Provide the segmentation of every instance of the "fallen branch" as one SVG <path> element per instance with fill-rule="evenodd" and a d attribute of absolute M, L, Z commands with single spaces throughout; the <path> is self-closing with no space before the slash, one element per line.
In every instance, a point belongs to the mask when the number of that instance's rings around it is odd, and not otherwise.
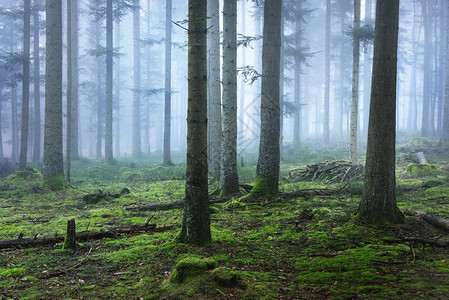
<path fill-rule="evenodd" d="M 354 180 L 361 179 L 364 171 L 364 166 L 360 164 L 354 164 L 348 161 L 339 161 L 336 160 L 332 161 L 327 161 L 305 166 L 297 169 L 291 170 L 287 179 L 291 182 L 310 181 L 328 181 L 334 183 L 343 182 L 347 180 Z"/>
<path fill-rule="evenodd" d="M 296 190 L 292 192 L 287 193 L 285 192 L 280 192 L 280 197 L 286 199 L 291 199 L 301 197 L 305 197 L 324 196 L 328 196 L 338 194 L 342 192 L 342 189 L 306 189 L 302 190 Z"/>
<path fill-rule="evenodd" d="M 443 218 L 436 215 L 424 212 L 411 209 L 405 209 L 404 212 L 405 215 L 413 216 L 421 218 L 425 221 L 441 229 L 448 230 L 449 230 L 449 220 Z"/>
<path fill-rule="evenodd" d="M 425 239 L 414 237 L 402 237 L 404 238 L 396 239 L 390 239 L 384 240 L 384 242 L 392 244 L 402 243 L 413 244 L 420 243 L 425 245 L 426 244 L 433 247 L 442 248 L 449 248 L 449 241 L 445 241 L 435 240 Z"/>
<path fill-rule="evenodd" d="M 123 234 L 129 234 L 145 232 L 161 232 L 169 230 L 176 226 L 157 227 L 156 224 L 137 224 L 135 225 L 107 228 L 100 231 L 85 231 L 77 233 L 76 239 L 80 242 L 85 241 L 106 238 L 113 238 Z M 13 239 L 7 240 L 0 240 L 0 249 L 3 249 L 17 247 L 33 247 L 53 244 L 60 243 L 64 241 L 65 236 L 61 235 L 43 236 L 37 235 L 34 237 Z"/>
<path fill-rule="evenodd" d="M 133 211 L 156 211 L 163 210 L 161 211 L 167 210 L 184 208 L 185 201 L 183 200 L 179 200 L 181 201 L 171 202 L 165 203 L 153 204 L 142 206 L 126 208 L 126 210 Z M 232 199 L 228 197 L 222 197 L 215 199 L 210 199 L 208 204 L 223 203 L 228 201 Z"/>

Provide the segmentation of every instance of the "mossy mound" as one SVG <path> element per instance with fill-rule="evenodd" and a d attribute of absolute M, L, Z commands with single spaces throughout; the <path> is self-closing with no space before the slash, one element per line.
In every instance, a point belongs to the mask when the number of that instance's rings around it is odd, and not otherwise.
<path fill-rule="evenodd" d="M 56 174 L 45 179 L 44 180 L 42 184 L 42 188 L 54 191 L 63 190 L 71 187 L 69 183 L 67 181 L 62 173 L 58 174 Z"/>
<path fill-rule="evenodd" d="M 429 175 L 429 173 L 432 173 L 439 169 L 436 165 L 432 164 L 423 163 L 423 164 L 410 163 L 405 169 L 405 173 L 410 176 L 418 176 Z"/>
<path fill-rule="evenodd" d="M 197 276 L 207 274 L 208 271 L 212 270 L 216 267 L 217 263 L 213 259 L 207 258 L 203 259 L 192 257 L 188 257 L 177 262 L 175 268 L 170 277 L 170 282 L 175 283 L 183 283 L 191 281 L 191 279 Z"/>
<path fill-rule="evenodd" d="M 26 181 L 31 181 L 40 180 L 42 179 L 42 175 L 38 170 L 31 168 L 25 168 L 27 169 L 19 170 L 17 171 L 7 177 L 7 181 L 13 182 L 17 182 L 17 181 L 21 182 Z"/>
<path fill-rule="evenodd" d="M 238 285 L 240 277 L 238 272 L 226 267 L 220 267 L 215 269 L 214 269 L 211 274 L 212 277 L 216 283 L 223 287 L 234 287 Z"/>

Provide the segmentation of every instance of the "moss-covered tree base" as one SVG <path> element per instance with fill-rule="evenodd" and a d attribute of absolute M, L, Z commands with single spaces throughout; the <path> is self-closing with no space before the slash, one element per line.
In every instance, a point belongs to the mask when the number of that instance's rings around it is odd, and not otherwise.
<path fill-rule="evenodd" d="M 384 211 L 377 209 L 368 209 L 361 206 L 359 209 L 357 217 L 360 221 L 368 224 L 377 225 L 401 224 L 405 223 L 405 217 L 403 213 L 398 208 L 392 209 L 388 211 Z"/>
<path fill-rule="evenodd" d="M 260 175 L 258 175 L 254 185 L 250 192 L 247 195 L 240 198 L 241 201 L 256 200 L 265 201 L 274 199 L 279 197 L 279 182 L 277 178 L 273 178 Z"/>
<path fill-rule="evenodd" d="M 71 187 L 70 185 L 65 178 L 63 173 L 61 173 L 49 177 L 43 180 L 42 187 L 42 188 L 55 191 L 59 190 L 63 190 Z"/>

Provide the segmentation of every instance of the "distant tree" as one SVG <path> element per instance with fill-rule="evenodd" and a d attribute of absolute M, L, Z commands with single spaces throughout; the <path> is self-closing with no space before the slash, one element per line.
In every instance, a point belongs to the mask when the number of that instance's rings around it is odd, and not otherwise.
<path fill-rule="evenodd" d="M 220 56 L 220 11 L 219 0 L 208 1 L 208 16 L 210 17 L 208 27 L 208 75 L 209 81 L 208 88 L 208 119 L 209 133 L 208 137 L 209 151 L 209 164 L 212 176 L 216 179 L 220 179 L 220 164 L 222 137 L 222 126 L 221 121 L 222 117 L 221 113 L 222 109 L 221 103 Z"/>
<path fill-rule="evenodd" d="M 114 141 L 115 145 L 114 152 L 116 156 L 120 156 L 120 139 L 121 117 L 120 112 L 121 98 L 120 100 L 121 95 L 120 90 L 121 92 L 121 63 L 120 56 L 117 56 L 114 63 L 115 69 L 115 82 L 114 86 L 115 92 L 115 101 L 114 105 L 115 109 L 115 122 Z M 116 20 L 115 33 L 115 47 L 120 48 L 121 33 L 120 24 L 120 20 Z"/>
<path fill-rule="evenodd" d="M 210 222 L 208 192 L 207 136 L 207 64 L 205 58 L 207 55 L 207 0 L 189 0 L 188 25 L 188 99 L 187 134 L 187 160 L 184 215 L 180 234 L 178 240 L 185 243 L 196 244 L 207 244 L 211 242 Z"/>
<path fill-rule="evenodd" d="M 79 140 L 80 142 L 79 135 L 79 20 L 79 0 L 71 0 L 71 70 L 71 75 L 72 79 L 71 88 L 71 132 L 70 130 L 71 139 L 70 143 L 71 147 L 71 160 L 79 160 Z"/>
<path fill-rule="evenodd" d="M 444 113 L 443 118 L 442 137 L 445 141 L 449 141 L 449 17 L 447 18 L 446 31 L 446 77 L 445 96 Z M 447 5 L 448 17 L 449 15 L 449 5 Z"/>
<path fill-rule="evenodd" d="M 41 157 L 41 114 L 40 79 L 40 22 L 39 13 L 41 9 L 42 4 L 41 0 L 34 0 L 33 11 L 33 77 L 34 99 L 34 135 L 33 154 L 32 161 L 35 162 L 39 161 Z"/>
<path fill-rule="evenodd" d="M 358 35 L 360 30 L 361 0 L 354 0 L 354 18 L 353 33 L 352 37 L 353 41 L 353 58 L 352 81 L 352 99 L 351 112 L 350 135 L 350 157 L 352 162 L 355 163 L 357 162 L 357 146 L 358 124 L 358 118 L 359 86 L 359 76 L 360 54 L 360 39 Z"/>
<path fill-rule="evenodd" d="M 19 161 L 19 168 L 23 170 L 26 166 L 27 161 L 28 145 L 28 129 L 29 118 L 30 76 L 30 42 L 31 30 L 30 26 L 31 12 L 31 0 L 24 0 L 23 29 L 23 58 L 22 89 L 22 111 L 21 134 L 20 156 Z"/>
<path fill-rule="evenodd" d="M 377 0 L 373 67 L 369 126 L 365 173 L 365 183 L 362 200 L 358 209 L 360 219 L 371 224 L 394 223 L 403 223 L 404 217 L 396 203 L 395 186 L 396 182 L 395 171 L 396 103 L 397 57 L 398 46 L 399 0 L 391 0 L 387 1 Z"/>
<path fill-rule="evenodd" d="M 141 95 L 140 91 L 141 79 L 141 57 L 140 34 L 140 14 L 141 10 L 140 5 L 140 0 L 133 0 L 133 36 L 134 64 L 133 68 L 134 74 L 134 79 L 133 108 L 132 151 L 133 155 L 138 157 L 142 154 L 141 147 Z"/>
<path fill-rule="evenodd" d="M 329 145 L 330 141 L 330 112 L 329 114 L 330 108 L 330 59 L 331 37 L 331 0 L 326 0 L 326 15 L 325 38 L 325 85 L 324 106 L 323 127 L 324 143 Z"/>
<path fill-rule="evenodd" d="M 264 6 L 263 47 L 262 70 L 261 129 L 261 134 L 259 148 L 259 155 L 256 172 L 257 176 L 254 186 L 245 199 L 267 199 L 278 196 L 279 188 L 280 148 L 279 144 L 280 126 L 280 120 L 279 116 L 280 112 L 279 89 L 280 71 L 281 29 L 281 22 L 282 0 L 266 0 Z"/>
<path fill-rule="evenodd" d="M 113 0 L 107 0 L 106 11 L 106 111 L 105 134 L 105 158 L 107 162 L 112 163 L 113 161 L 113 129 L 112 125 L 113 121 L 113 107 L 112 102 L 113 94 Z"/>
<path fill-rule="evenodd" d="M 222 79 L 223 83 L 222 116 L 222 134 L 221 155 L 220 178 L 220 190 L 222 195 L 235 194 L 239 192 L 238 176 L 237 171 L 237 0 L 225 0 L 223 7 L 223 40 L 222 44 L 223 54 L 223 60 Z"/>
<path fill-rule="evenodd" d="M 66 180 L 70 183 L 71 159 L 71 154 L 72 146 L 71 148 L 72 128 L 72 104 L 73 96 L 72 92 L 73 80 L 73 74 L 72 70 L 73 66 L 72 61 L 72 37 L 73 33 L 72 28 L 72 0 L 67 0 L 67 99 L 67 121 L 66 144 L 66 155 L 65 160 L 66 164 L 65 166 L 66 176 Z"/>
<path fill-rule="evenodd" d="M 60 189 L 64 187 L 65 181 L 63 170 L 62 128 L 62 4 L 60 0 L 46 0 L 46 62 L 45 105 L 45 120 L 44 143 L 43 174 L 43 186 L 52 189 Z"/>
<path fill-rule="evenodd" d="M 432 38 L 432 34 L 430 10 L 430 1 L 424 0 L 420 0 L 422 11 L 424 30 L 424 52 L 423 93 L 422 121 L 421 134 L 422 137 L 428 137 L 432 135 L 433 127 L 433 120 L 430 120 L 431 84 L 431 59 L 432 43 L 431 45 Z"/>
<path fill-rule="evenodd" d="M 166 0 L 166 21 L 165 26 L 166 33 L 165 40 L 165 93 L 164 126 L 164 148 L 163 153 L 164 157 L 163 164 L 168 166 L 173 165 L 171 158 L 171 151 L 170 147 L 171 141 L 171 70 L 172 28 L 172 0 Z"/>

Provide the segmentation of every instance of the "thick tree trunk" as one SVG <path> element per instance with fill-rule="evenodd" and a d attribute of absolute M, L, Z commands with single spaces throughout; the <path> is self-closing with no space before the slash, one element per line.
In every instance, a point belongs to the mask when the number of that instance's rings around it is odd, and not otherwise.
<path fill-rule="evenodd" d="M 35 162 L 39 161 L 41 157 L 41 111 L 40 88 L 40 35 L 39 16 L 40 0 L 34 0 L 33 23 L 34 23 L 33 34 L 34 43 L 33 44 L 33 58 L 34 62 L 33 75 L 34 99 L 34 135 L 33 156 L 32 161 Z"/>
<path fill-rule="evenodd" d="M 106 111 L 105 134 L 105 158 L 107 162 L 112 163 L 113 161 L 113 109 L 112 105 L 113 80 L 113 5 L 112 0 L 107 0 L 106 17 Z"/>
<path fill-rule="evenodd" d="M 139 157 L 142 154 L 141 149 L 141 96 L 140 92 L 141 78 L 141 61 L 140 34 L 140 0 L 133 0 L 134 9 L 133 12 L 133 39 L 134 61 L 134 82 L 133 105 L 133 114 L 132 145 L 132 150 L 133 156 Z"/>
<path fill-rule="evenodd" d="M 280 112 L 279 93 L 280 60 L 281 40 L 280 34 L 281 30 L 281 20 L 282 0 L 266 0 L 264 8 L 263 51 L 262 66 L 261 133 L 259 149 L 259 155 L 256 173 L 257 173 L 257 178 L 253 188 L 246 198 L 267 199 L 278 197 L 279 191 L 279 177 L 280 155 L 279 137 L 280 131 L 279 116 Z"/>
<path fill-rule="evenodd" d="M 330 40 L 331 30 L 331 0 L 326 0 L 326 15 L 325 38 L 325 85 L 324 106 L 323 127 L 324 143 L 329 145 L 330 141 L 330 106 L 330 56 L 331 38 Z"/>
<path fill-rule="evenodd" d="M 350 156 L 353 163 L 357 163 L 357 152 L 358 118 L 358 112 L 359 74 L 360 52 L 360 41 L 358 36 L 360 28 L 360 24 L 361 4 L 360 0 L 354 0 L 354 21 L 353 32 L 354 30 L 353 39 L 353 58 L 352 81 L 352 95 L 351 116 L 350 139 Z"/>
<path fill-rule="evenodd" d="M 188 104 L 187 127 L 187 161 L 185 195 L 185 204 L 183 221 L 181 230 L 178 240 L 182 242 L 196 244 L 207 244 L 211 242 L 210 219 L 208 197 L 208 175 L 207 152 L 207 34 L 207 0 L 189 0 L 189 4 L 188 57 Z"/>
<path fill-rule="evenodd" d="M 72 69 L 73 66 L 72 61 L 72 33 L 73 35 L 72 26 L 72 0 L 67 0 L 67 97 L 66 95 L 67 103 L 67 108 L 66 148 L 65 166 L 66 176 L 66 181 L 70 182 L 71 155 L 71 142 L 72 134 L 71 136 L 72 126 L 72 85 L 73 87 L 72 74 L 73 76 Z"/>
<path fill-rule="evenodd" d="M 23 170 L 26 166 L 27 160 L 28 147 L 29 103 L 30 91 L 29 93 L 30 85 L 30 29 L 31 7 L 31 0 L 24 0 L 24 14 L 23 19 L 24 23 L 23 32 L 23 67 L 22 96 L 22 109 L 21 132 L 21 140 L 20 149 L 19 168 Z"/>
<path fill-rule="evenodd" d="M 171 158 L 171 92 L 171 66 L 172 32 L 172 0 L 166 0 L 166 29 L 165 52 L 165 93 L 164 126 L 164 140 L 163 153 L 164 157 L 163 164 L 167 166 L 172 165 Z"/>
<path fill-rule="evenodd" d="M 399 10 L 399 0 L 379 1 L 376 8 L 376 19 L 374 47 L 373 74 L 371 96 L 369 128 L 365 172 L 365 185 L 363 193 L 363 197 L 358 209 L 359 216 L 363 221 L 374 224 L 389 223 L 400 223 L 404 221 L 404 217 L 396 205 L 395 184 L 395 147 L 396 101 L 397 57 Z"/>
<path fill-rule="evenodd" d="M 209 143 L 209 164 L 212 175 L 215 179 L 220 179 L 220 158 L 222 139 L 222 135 L 221 112 L 222 108 L 221 103 L 220 56 L 220 13 L 219 0 L 214 0 L 212 1 L 208 1 L 208 14 L 210 17 L 208 27 L 209 27 L 208 34 L 209 64 L 208 71 L 209 79 L 208 102 L 208 109 L 209 115 L 208 119 L 209 131 L 208 139 Z"/>
<path fill-rule="evenodd" d="M 237 32 L 237 0 L 225 0 L 223 8 L 223 73 L 222 77 L 223 83 L 223 106 L 221 158 L 220 177 L 220 189 L 222 195 L 236 194 L 239 190 L 237 168 L 237 48 L 236 44 Z"/>
<path fill-rule="evenodd" d="M 62 189 L 64 184 L 62 138 L 62 5 L 60 0 L 46 0 L 46 14 L 47 18 L 46 27 L 46 58 L 45 115 L 44 150 L 43 169 L 44 187 L 49 187 L 53 189 Z"/>

